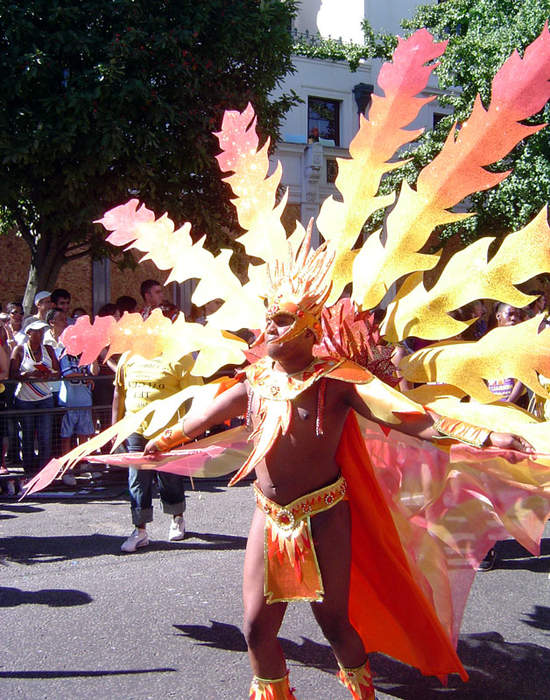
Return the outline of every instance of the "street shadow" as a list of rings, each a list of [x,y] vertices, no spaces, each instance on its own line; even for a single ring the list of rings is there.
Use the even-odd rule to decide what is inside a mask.
[[[527,570],[536,573],[550,573],[550,538],[541,539],[540,556],[534,556],[515,540],[510,540],[500,541],[496,543],[497,559],[494,569],[517,570]]]
[[[174,625],[174,627],[182,633],[178,635],[193,639],[203,646],[228,651],[245,653],[247,649],[246,641],[242,632],[236,625],[210,620],[210,627],[203,625]],[[317,643],[303,636],[300,644],[286,638],[278,637],[287,660],[293,661],[331,673],[337,671],[337,664],[334,656],[329,646]]]
[[[202,646],[226,651],[241,652],[247,652],[247,647],[245,639],[239,627],[231,624],[210,620],[210,627],[203,625],[173,625],[181,634],[175,635],[190,638],[198,642]]]
[[[50,563],[109,555],[129,556],[120,552],[120,547],[125,538],[123,537],[95,533],[91,535],[73,535],[49,537],[36,537],[16,536],[4,538],[0,550],[0,559],[26,565]],[[221,534],[187,532],[185,540],[181,542],[151,541],[149,546],[137,551],[133,556],[145,556],[149,553],[161,551],[190,550],[206,551],[211,550],[245,550],[247,537]],[[199,542],[189,542],[192,537],[202,541]]]
[[[521,621],[527,625],[537,629],[546,630],[550,631],[550,608],[548,607],[536,605],[533,612],[525,614],[525,618]]]
[[[145,554],[152,551],[168,551],[176,549],[180,550],[203,551],[214,550],[218,551],[231,550],[245,550],[247,542],[247,538],[242,536],[237,536],[215,533],[202,533],[186,530],[185,540],[181,541],[174,541],[170,542],[161,540],[158,541],[150,540],[150,545],[136,552],[138,554]],[[201,542],[191,542],[190,539],[197,539]]]
[[[53,563],[69,560],[83,559],[110,554],[118,554],[123,538],[110,535],[95,534],[89,535],[72,535],[49,537],[12,536],[3,539],[0,554],[6,560],[26,565]]]
[[[501,635],[495,632],[461,636],[458,645],[458,654],[470,677],[469,682],[463,683],[457,675],[450,676],[446,688],[435,678],[421,676],[419,671],[380,654],[371,654],[371,663],[376,687],[381,691],[405,700],[434,700],[449,696],[455,700],[515,700],[526,698],[530,700],[548,700],[548,669],[550,665],[550,650],[532,643],[510,643],[505,641]]]
[[[496,631],[482,634],[463,635],[459,640],[458,653],[470,676],[469,682],[463,683],[457,675],[450,676],[446,687],[437,678],[424,676],[417,670],[382,654],[374,653],[369,655],[376,687],[380,691],[405,700],[435,700],[450,696],[455,700],[516,700],[526,698],[533,700],[548,700],[548,669],[550,665],[550,650],[531,643],[508,643]],[[211,620],[209,625],[173,625],[183,637],[190,638],[205,646],[231,652],[246,652],[246,643],[241,630],[235,625]],[[319,644],[303,636],[300,644],[285,638],[279,638],[286,660],[316,668],[327,673],[334,673],[337,669],[335,658],[328,644]]]
[[[83,670],[65,671],[0,671],[0,678],[9,679],[43,679],[93,677],[118,676],[158,673],[177,672],[177,669],[170,667],[159,667],[161,668],[121,670],[112,670],[90,671]]]
[[[78,590],[70,589],[44,589],[36,591],[24,591],[16,588],[0,587],[0,608],[5,607],[13,607],[26,604],[35,605],[46,605],[52,607],[62,607],[82,605],[92,602],[93,598],[86,593]]]
[[[35,512],[43,512],[45,509],[35,506],[15,503],[11,504],[2,503],[0,506],[0,520],[7,519],[11,519],[23,514],[27,514]]]

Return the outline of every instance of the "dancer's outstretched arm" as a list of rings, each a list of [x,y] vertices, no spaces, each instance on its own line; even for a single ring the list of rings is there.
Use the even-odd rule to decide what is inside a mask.
[[[245,414],[247,408],[248,398],[246,382],[240,382],[218,396],[202,410],[198,411],[191,410],[179,426],[165,431],[159,436],[149,441],[145,446],[144,454],[152,454],[166,450],[189,441],[205,432],[210,426],[222,423],[226,420]]]
[[[425,440],[434,441],[445,436],[480,447],[497,447],[501,449],[510,449],[522,452],[531,453],[535,451],[532,445],[523,437],[509,433],[490,431],[462,421],[445,417],[428,410],[424,413],[401,415],[399,423],[391,424],[385,423],[375,417],[364,400],[358,393],[353,384],[347,394],[349,404],[356,412],[365,417],[387,427]]]

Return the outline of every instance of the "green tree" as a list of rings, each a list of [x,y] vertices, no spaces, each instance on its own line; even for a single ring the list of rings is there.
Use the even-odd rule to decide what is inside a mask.
[[[392,174],[383,185],[384,190],[392,189],[405,176],[410,183],[414,182],[420,169],[436,155],[443,143],[453,122],[461,122],[468,118],[478,92],[485,105],[489,102],[492,78],[502,64],[514,50],[522,52],[541,32],[550,14],[550,0],[447,0],[439,4],[419,6],[413,18],[402,23],[407,35],[424,26],[439,40],[448,39],[448,47],[436,71],[440,87],[447,91],[439,99],[440,104],[453,107],[453,114],[443,119],[434,130],[428,130],[406,154],[413,159],[408,165]],[[445,227],[440,233],[442,241],[459,231],[465,243],[484,235],[503,235],[524,225],[550,200],[550,142],[548,130],[543,130],[519,144],[505,160],[488,168],[497,172],[513,169],[513,173],[494,189],[472,195],[470,209],[478,214],[465,222]],[[528,121],[533,124],[550,122],[550,103],[542,112]],[[373,228],[380,223],[372,221],[368,226]]]
[[[361,45],[350,42],[344,42],[340,39],[324,38],[319,34],[302,34],[295,32],[294,37],[293,53],[300,56],[336,61],[347,61],[351,71],[355,72],[358,68],[361,61],[373,58],[390,58],[397,43],[396,37],[382,32],[375,32],[367,20],[363,20],[362,26],[365,42]]]
[[[4,229],[15,226],[30,248],[31,262],[25,297],[27,307],[36,288],[52,288],[61,266],[80,255],[105,255],[101,229],[91,223],[109,208],[134,196],[143,200],[159,214],[168,210],[177,223],[192,221],[196,235],[207,233],[211,249],[226,241],[233,221],[228,188],[221,183],[216,161],[217,141],[210,133],[219,128],[224,109],[243,109],[249,101],[253,101],[262,131],[276,140],[280,119],[296,100],[292,93],[276,101],[267,100],[270,92],[292,68],[290,24],[296,8],[291,0],[21,0],[0,0],[0,218]]]

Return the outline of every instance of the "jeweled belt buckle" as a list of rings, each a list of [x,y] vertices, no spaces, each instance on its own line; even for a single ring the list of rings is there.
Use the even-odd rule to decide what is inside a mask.
[[[292,531],[296,524],[294,515],[290,510],[286,509],[281,509],[277,514],[275,519],[278,527],[284,531]]]

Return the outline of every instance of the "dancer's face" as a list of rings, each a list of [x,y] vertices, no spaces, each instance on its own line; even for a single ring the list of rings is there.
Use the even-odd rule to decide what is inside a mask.
[[[310,329],[306,328],[298,335],[288,340],[281,342],[277,342],[279,338],[289,331],[295,322],[294,316],[287,313],[280,313],[269,318],[266,323],[265,336],[265,340],[267,347],[267,354],[274,360],[279,361],[304,355],[310,355],[314,340],[314,334]]]
[[[294,323],[295,319],[293,315],[286,313],[279,313],[267,319],[266,324],[265,336],[268,346],[271,344],[281,345],[281,343],[277,342],[279,338],[289,331]]]

